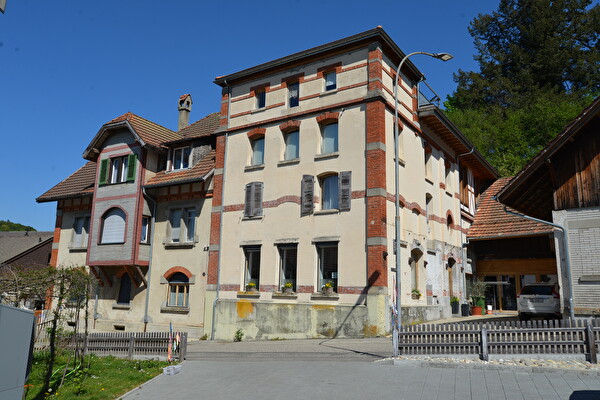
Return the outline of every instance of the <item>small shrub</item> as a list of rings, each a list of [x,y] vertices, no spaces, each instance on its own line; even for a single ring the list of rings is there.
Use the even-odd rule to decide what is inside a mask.
[[[207,333],[203,334],[200,338],[200,340],[204,341],[208,339],[208,334]]]
[[[234,342],[241,342],[243,338],[244,334],[242,329],[237,329],[237,330],[234,335]]]

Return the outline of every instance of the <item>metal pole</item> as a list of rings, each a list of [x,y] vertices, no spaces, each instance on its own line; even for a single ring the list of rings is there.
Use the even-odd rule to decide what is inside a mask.
[[[396,302],[395,306],[396,318],[396,323],[394,326],[393,333],[394,357],[399,355],[398,343],[401,327],[401,274],[400,267],[401,263],[400,250],[400,227],[399,190],[399,168],[398,139],[399,135],[398,128],[398,84],[400,72],[403,65],[409,57],[419,54],[426,55],[446,61],[452,58],[451,54],[443,53],[414,52],[405,56],[401,61],[396,71],[394,90],[394,147],[395,195],[395,241],[394,245],[395,249],[396,285]]]

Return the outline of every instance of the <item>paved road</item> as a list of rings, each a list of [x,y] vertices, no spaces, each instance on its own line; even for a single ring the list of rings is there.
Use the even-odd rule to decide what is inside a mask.
[[[285,400],[302,399],[408,399],[412,400],[481,399],[543,399],[600,400],[600,379],[597,374],[588,375],[571,372],[561,373],[531,373],[507,369],[493,370],[424,366],[420,363],[408,361],[393,365],[373,360],[388,356],[391,351],[390,339],[335,339],[331,340],[299,340],[231,343],[199,342],[190,344],[188,360],[184,362],[181,373],[171,376],[161,375],[123,397],[126,400],[191,399],[226,399],[252,398]]]

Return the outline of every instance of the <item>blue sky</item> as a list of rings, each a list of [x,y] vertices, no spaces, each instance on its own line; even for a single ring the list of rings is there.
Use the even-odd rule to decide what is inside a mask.
[[[451,52],[456,58],[446,63],[423,56],[416,56],[411,59],[425,75],[428,82],[443,99],[456,88],[452,76],[458,69],[477,70],[472,39],[468,33],[469,22],[480,13],[489,13],[497,7],[499,0],[422,0],[418,2],[370,2],[350,0],[342,2],[304,0],[276,1],[231,1],[209,2],[189,0],[167,1],[150,0],[62,1],[8,0],[5,14],[0,14],[0,157],[5,172],[0,175],[0,218],[32,226],[38,230],[52,230],[54,226],[56,203],[36,204],[35,199],[85,163],[81,155],[102,124],[126,112],[130,111],[172,129],[177,127],[177,100],[180,94],[191,93],[194,101],[191,120],[195,121],[219,108],[220,88],[211,82],[214,78],[370,29],[381,25],[405,53],[414,51]]]

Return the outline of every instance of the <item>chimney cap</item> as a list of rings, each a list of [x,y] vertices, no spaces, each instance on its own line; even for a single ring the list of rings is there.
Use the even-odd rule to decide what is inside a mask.
[[[184,94],[179,97],[178,104],[178,110],[180,111],[182,110],[191,111],[192,104],[193,102],[191,94]]]

